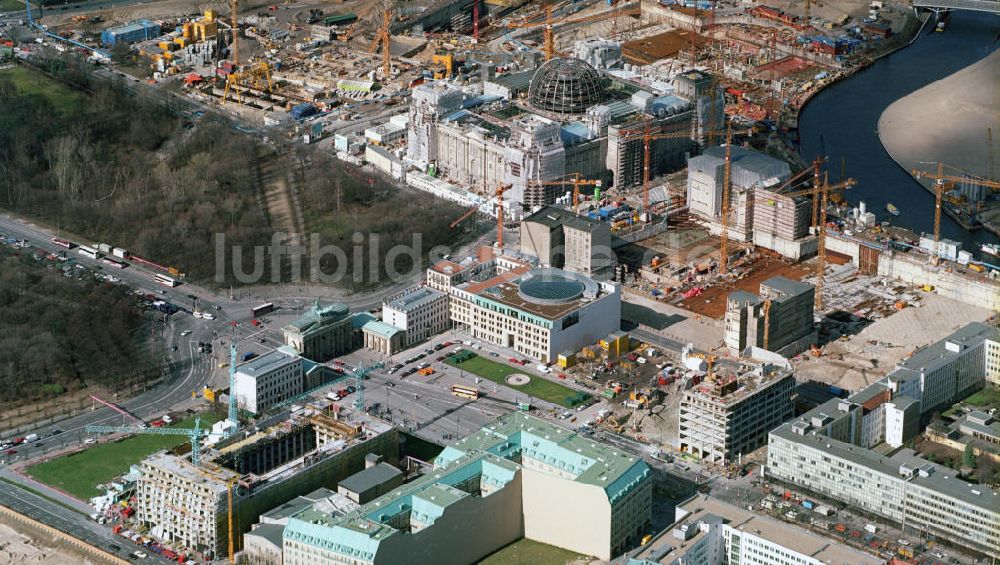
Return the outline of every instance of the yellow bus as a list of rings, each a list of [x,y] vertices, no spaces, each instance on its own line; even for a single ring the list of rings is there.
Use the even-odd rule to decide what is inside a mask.
[[[458,397],[472,399],[474,400],[480,398],[480,393],[477,389],[461,385],[452,385],[451,390],[452,394]]]

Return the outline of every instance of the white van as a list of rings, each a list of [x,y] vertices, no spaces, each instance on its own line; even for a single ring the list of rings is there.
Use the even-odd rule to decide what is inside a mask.
[[[536,370],[543,374],[547,374],[551,373],[552,370],[547,365],[543,364],[539,364],[536,366]]]

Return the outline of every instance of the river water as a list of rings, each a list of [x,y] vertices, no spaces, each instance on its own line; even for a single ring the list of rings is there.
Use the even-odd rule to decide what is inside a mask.
[[[807,162],[822,154],[828,155],[831,182],[840,177],[841,159],[845,158],[846,174],[859,182],[844,194],[852,204],[863,200],[880,221],[890,219],[893,224],[919,232],[933,233],[934,197],[894,161],[883,148],[877,132],[878,118],[892,102],[980,60],[999,46],[1000,16],[974,12],[954,12],[946,30],[941,33],[933,32],[931,23],[913,44],[877,62],[865,70],[822,91],[810,101],[799,118],[800,153]],[[941,236],[963,242],[965,249],[978,252],[980,243],[998,241],[997,237],[985,230],[967,232],[947,215],[942,214]],[[900,216],[892,218],[885,208],[890,201],[900,209]]]

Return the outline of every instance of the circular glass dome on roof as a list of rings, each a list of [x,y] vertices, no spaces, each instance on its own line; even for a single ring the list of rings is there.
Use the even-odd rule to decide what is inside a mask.
[[[581,298],[593,298],[597,291],[597,284],[587,277],[571,272],[551,268],[547,269],[536,269],[530,272],[518,282],[518,293],[521,298],[529,302],[540,304],[557,304],[569,302]]]
[[[603,81],[601,75],[590,65],[581,59],[573,58],[556,58],[544,63],[535,73],[529,85],[529,99],[531,104],[539,109],[559,113],[583,113],[590,107],[601,102],[603,95]]]
[[[563,302],[577,298],[583,293],[584,286],[581,282],[568,278],[561,277],[554,279],[535,278],[521,284],[519,288],[521,295],[528,299]]]

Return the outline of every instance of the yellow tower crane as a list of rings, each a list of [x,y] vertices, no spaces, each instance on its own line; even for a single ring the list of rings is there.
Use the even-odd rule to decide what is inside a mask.
[[[944,174],[945,163],[938,162],[936,173],[929,173],[915,168],[911,173],[918,179],[926,177],[935,181],[934,249],[932,251],[932,257],[938,257],[938,244],[940,237],[940,225],[942,205],[942,198],[945,191],[952,189],[957,181],[980,186],[988,187],[994,190],[1000,190],[1000,182],[987,179],[972,177],[949,175]],[[950,166],[948,168],[958,169]]]
[[[529,181],[529,184],[537,186],[559,186],[569,184],[573,185],[573,197],[572,204],[574,213],[578,213],[578,208],[580,197],[580,186],[587,186],[601,187],[602,180],[583,179],[581,173],[575,172],[570,174],[568,179],[553,181]]]
[[[554,26],[571,24],[588,23],[609,19],[615,19],[621,16],[627,16],[640,15],[640,10],[638,6],[610,11],[579,18],[553,20],[553,8],[551,4],[547,4],[544,9],[544,19],[540,21],[526,22],[509,22],[508,29],[543,27],[543,51],[547,62],[556,56],[554,37]]]
[[[648,213],[652,156],[651,158],[651,142],[655,140],[691,138],[692,134],[689,129],[667,132],[655,130],[647,124],[640,128],[626,129],[619,130],[619,135],[626,136],[636,136],[641,137],[643,144],[643,185],[642,189],[643,199],[643,204],[642,211]],[[724,130],[707,132],[706,135],[713,134],[723,134]]]
[[[369,50],[370,53],[375,53],[381,43],[382,46],[382,60],[383,80],[388,81],[391,76],[391,61],[390,46],[391,36],[389,30],[392,20],[392,12],[386,9],[383,14],[381,27],[377,31]]]
[[[828,199],[830,192],[842,189],[847,189],[855,185],[857,181],[852,178],[848,178],[841,182],[834,185],[829,184],[827,174],[819,186],[818,192],[816,186],[789,193],[781,193],[782,196],[794,197],[799,196],[811,196],[820,200],[818,206],[820,216],[818,222],[817,279],[815,293],[815,308],[818,312],[822,307],[822,292],[825,274],[826,260],[826,247],[825,247]]]
[[[503,194],[508,190],[512,188],[512,185],[506,185],[502,184],[495,190],[497,221],[496,231],[497,239],[497,248],[503,248]],[[472,206],[448,226],[453,229],[460,223],[469,217],[475,214],[479,210],[479,206]]]

